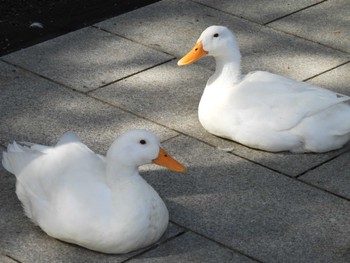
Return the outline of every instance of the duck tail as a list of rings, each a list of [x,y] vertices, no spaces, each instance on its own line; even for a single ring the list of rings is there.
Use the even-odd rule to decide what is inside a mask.
[[[32,161],[40,155],[42,155],[37,151],[33,150],[25,146],[22,146],[18,144],[14,141],[13,143],[8,145],[7,152],[5,150],[3,153],[2,164],[5,169],[16,176],[20,174],[24,167],[25,167]]]
[[[3,166],[8,172],[13,173],[13,169],[11,169],[11,167],[9,157],[7,152],[5,150],[3,153],[2,164]]]

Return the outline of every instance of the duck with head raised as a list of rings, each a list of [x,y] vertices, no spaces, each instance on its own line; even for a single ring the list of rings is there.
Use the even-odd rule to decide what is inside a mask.
[[[214,56],[216,63],[216,69],[214,74],[209,78],[201,99],[198,110],[199,119],[203,127],[212,134],[233,140],[253,148],[274,152],[289,151],[298,153],[303,152],[324,152],[340,148],[350,140],[350,108],[349,104],[350,97],[282,76],[262,71],[256,71],[243,76],[240,69],[241,57],[235,36],[229,29],[223,26],[210,26],[202,32],[194,48],[177,63],[181,66],[190,64],[205,56]]]
[[[138,166],[149,163],[155,163],[166,167],[174,171],[184,172],[185,168],[179,163],[168,155],[160,146],[160,140],[152,133],[145,130],[131,130],[117,138],[110,147],[106,157],[94,153],[74,135],[69,133],[63,136],[56,146],[51,147],[35,144],[29,147],[20,145],[15,142],[9,145],[7,151],[3,153],[3,166],[16,176],[16,193],[24,208],[26,215],[45,232],[52,237],[97,251],[107,253],[125,253],[145,247],[157,241],[167,228],[169,216],[166,206],[155,190],[141,177],[138,171]]]

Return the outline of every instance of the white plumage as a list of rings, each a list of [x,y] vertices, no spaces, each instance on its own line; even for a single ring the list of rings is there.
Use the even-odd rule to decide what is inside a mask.
[[[108,253],[126,253],[150,245],[159,239],[166,229],[168,224],[168,211],[163,201],[152,187],[139,175],[137,167],[144,164],[153,162],[167,167],[175,171],[184,171],[184,167],[169,156],[161,149],[159,140],[153,133],[143,130],[132,130],[119,137],[111,146],[106,157],[95,154],[74,135],[69,133],[63,136],[56,146],[51,147],[35,144],[29,146],[21,146],[15,142],[9,145],[7,151],[3,153],[3,166],[10,172],[17,176],[16,193],[23,205],[26,215],[49,235],[64,241],[74,243],[93,250]]]
[[[233,140],[254,148],[275,152],[281,151],[302,152],[325,152],[342,147],[350,139],[350,108],[348,104],[350,97],[302,82],[267,72],[260,71],[252,72],[245,76],[241,75],[240,65],[241,57],[234,34],[225,27],[221,26],[211,26],[202,33],[195,46],[189,53],[178,62],[179,65],[187,65],[206,55],[213,56],[216,61],[216,71],[209,79],[201,99],[198,110],[199,119],[204,128],[212,134]]]

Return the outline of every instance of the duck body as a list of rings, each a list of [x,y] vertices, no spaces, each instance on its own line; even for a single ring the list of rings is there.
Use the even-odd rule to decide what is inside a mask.
[[[65,135],[56,146],[50,147],[33,144],[30,148],[16,144],[9,145],[8,150],[4,154],[3,163],[5,168],[16,175],[16,193],[24,208],[26,215],[49,235],[58,239],[104,253],[126,253],[150,245],[158,240],[167,228],[169,218],[168,211],[164,203],[155,190],[139,175],[137,166],[144,162],[149,162],[157,158],[159,143],[152,134],[144,131],[133,131],[137,142],[137,136],[143,136],[154,145],[148,161],[142,160],[136,165],[132,163],[126,164],[122,161],[128,157],[133,158],[128,145],[123,145],[123,140],[114,143],[105,157],[96,154],[71,134]]]
[[[216,61],[216,71],[209,79],[202,96],[198,110],[199,119],[203,127],[209,132],[215,135],[233,140],[253,148],[274,152],[285,151],[298,152],[324,152],[340,148],[350,140],[350,108],[349,104],[350,97],[302,82],[278,75],[262,71],[251,72],[245,76],[240,75],[240,53],[234,36],[226,27],[212,26],[203,32],[194,49],[180,61],[178,65],[187,65],[204,55],[213,55]],[[201,54],[195,53],[202,48]]]
[[[350,139],[350,108],[347,102],[349,97],[316,87],[303,82],[299,82],[267,72],[258,71],[245,76],[238,84],[226,86],[222,83],[216,84],[209,81],[202,96],[198,110],[199,119],[203,127],[212,134],[233,140],[254,148],[275,152],[283,151],[300,152],[324,152],[342,147]]]

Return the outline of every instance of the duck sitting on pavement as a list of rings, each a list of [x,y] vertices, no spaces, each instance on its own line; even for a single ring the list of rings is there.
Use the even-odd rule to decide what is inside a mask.
[[[9,145],[7,151],[3,153],[3,165],[8,171],[16,176],[16,193],[24,208],[25,214],[47,234],[58,239],[85,247],[97,251],[107,253],[126,253],[150,245],[158,240],[167,228],[169,216],[166,206],[155,190],[139,175],[138,166],[152,162],[166,167],[173,171],[184,172],[185,168],[179,163],[168,155],[160,146],[160,140],[152,133],[145,130],[131,130],[117,138],[110,147],[105,157],[94,153],[73,134],[69,133],[65,134],[54,147],[33,144],[29,147],[20,145],[15,142]]]
[[[233,140],[253,148],[274,152],[289,151],[296,153],[309,152],[324,152],[337,149],[347,143],[350,137],[350,108],[349,104],[350,97],[302,82],[278,75],[262,71],[254,71],[242,77],[240,68],[241,56],[234,34],[224,26],[211,26],[202,32],[193,49],[179,61],[178,65],[188,65],[206,55],[215,57],[216,63],[216,69],[214,74],[209,78],[200,102],[198,110],[199,119],[203,127],[209,132],[215,135]]]

